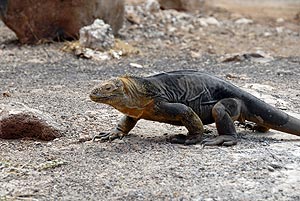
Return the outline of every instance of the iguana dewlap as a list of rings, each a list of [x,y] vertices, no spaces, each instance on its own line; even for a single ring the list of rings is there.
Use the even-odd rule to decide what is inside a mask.
[[[93,101],[110,105],[121,112],[125,115],[111,132],[100,134],[94,137],[103,140],[112,140],[127,135],[136,124],[138,120],[143,119],[178,125],[187,127],[188,135],[177,135],[172,138],[170,142],[186,144],[194,144],[200,142],[206,145],[233,145],[237,143],[234,121],[244,122],[246,120],[256,123],[256,130],[262,131],[266,131],[270,128],[295,135],[300,135],[300,120],[294,118],[246,92],[228,82],[208,74],[190,70],[180,70],[147,77],[124,76],[106,81],[92,90],[90,97]],[[219,136],[213,139],[209,139],[203,140],[204,125],[213,123],[216,123]]]

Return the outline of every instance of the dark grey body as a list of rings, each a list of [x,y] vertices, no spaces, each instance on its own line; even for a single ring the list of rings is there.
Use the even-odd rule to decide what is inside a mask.
[[[155,86],[154,88],[148,87],[149,94],[153,94],[158,99],[171,103],[181,103],[193,109],[194,111],[200,118],[204,124],[209,124],[214,122],[213,116],[211,111],[215,104],[221,100],[228,98],[234,98],[242,101],[242,110],[241,112],[242,118],[268,127],[286,132],[286,128],[281,128],[285,125],[291,123],[289,133],[298,134],[300,133],[300,121],[279,110],[259,99],[247,92],[237,87],[230,83],[212,75],[192,70],[181,70],[171,72],[158,74],[150,77],[142,78]]]
[[[171,142],[189,145],[201,142],[205,145],[222,145],[229,146],[237,144],[236,132],[234,121],[244,122],[246,120],[256,123],[253,129],[260,131],[265,132],[271,128],[284,132],[296,135],[300,135],[300,120],[290,116],[282,111],[270,105],[232,84],[212,75],[191,70],[180,70],[147,77],[124,77],[121,85],[117,80],[113,87],[108,87],[108,90],[117,86],[123,86],[125,90],[111,95],[105,95],[106,92],[101,93],[101,90],[105,90],[105,87],[94,89],[91,94],[91,98],[97,102],[99,99],[104,100],[115,100],[117,93],[121,94],[117,102],[109,103],[114,107],[125,114],[116,127],[110,132],[101,134],[94,137],[103,140],[110,140],[127,135],[131,129],[135,126],[139,119],[143,119],[167,123],[177,125],[185,126],[188,131],[188,135],[179,135],[173,136],[170,140]],[[213,139],[203,139],[203,124],[209,124],[215,122],[219,136]]]
[[[157,89],[155,89],[156,93],[156,98],[170,103],[181,103],[193,109],[195,113],[199,116],[204,124],[209,124],[214,122],[211,112],[214,105],[220,100],[225,98],[236,97],[237,92],[238,88],[234,86],[229,83],[205,73],[201,73],[197,71],[173,71],[175,72],[164,73],[153,76],[148,77],[144,79],[153,84]]]

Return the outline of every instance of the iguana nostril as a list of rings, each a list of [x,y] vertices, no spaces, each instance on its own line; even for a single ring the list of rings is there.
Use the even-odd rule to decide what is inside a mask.
[[[91,93],[94,95],[96,95],[100,92],[99,91],[96,87],[96,89],[93,89]]]
[[[98,90],[97,89],[93,89],[90,93],[90,95],[89,93],[90,98],[94,97],[98,95]]]

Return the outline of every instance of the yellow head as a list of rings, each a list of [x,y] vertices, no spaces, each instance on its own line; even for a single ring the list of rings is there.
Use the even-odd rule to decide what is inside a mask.
[[[90,99],[96,102],[103,103],[107,104],[112,105],[116,104],[123,100],[124,100],[125,95],[123,82],[118,78],[114,79],[112,79],[104,82],[94,88],[90,94]]]

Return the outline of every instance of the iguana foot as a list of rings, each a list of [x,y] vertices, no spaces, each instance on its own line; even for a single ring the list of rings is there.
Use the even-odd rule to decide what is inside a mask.
[[[101,132],[97,135],[94,136],[92,140],[93,141],[97,140],[95,139],[100,139],[100,141],[112,141],[116,139],[122,139],[125,135],[124,133],[120,132],[115,132],[111,131],[113,132]]]
[[[270,128],[260,125],[253,123],[246,122],[242,123],[238,123],[238,126],[242,126],[243,128],[251,130],[253,132],[255,131],[264,133],[268,131],[269,131]]]
[[[212,139],[206,139],[201,142],[204,146],[215,146],[219,145],[224,146],[232,146],[237,144],[237,140],[235,136],[231,135],[222,135],[218,136]]]
[[[205,128],[204,129],[203,133],[208,134],[214,132],[212,130]]]
[[[170,139],[170,142],[176,144],[182,144],[189,145],[196,144],[202,141],[202,135],[187,135],[179,134],[174,136],[173,135]]]
[[[184,144],[186,140],[187,136],[182,134],[177,134],[179,135],[175,135],[169,138],[169,140],[171,143],[178,144]]]
[[[250,129],[248,130],[254,131],[255,129],[254,128],[255,124],[250,122],[251,123],[247,122],[239,122],[235,125],[237,126],[246,129],[244,130]]]

